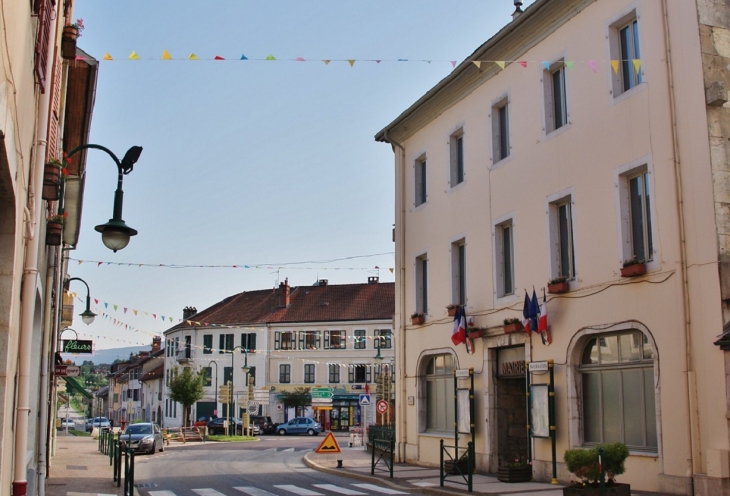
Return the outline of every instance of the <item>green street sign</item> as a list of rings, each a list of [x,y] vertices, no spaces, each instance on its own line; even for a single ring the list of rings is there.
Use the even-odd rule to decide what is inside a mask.
[[[312,388],[311,393],[311,397],[314,398],[332,398],[333,391],[332,388],[327,387],[323,387],[321,388]]]

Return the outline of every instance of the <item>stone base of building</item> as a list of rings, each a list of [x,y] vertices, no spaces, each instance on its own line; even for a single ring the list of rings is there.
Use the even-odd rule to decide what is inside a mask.
[[[726,478],[710,477],[704,474],[696,474],[694,477],[694,496],[730,496],[730,478]]]

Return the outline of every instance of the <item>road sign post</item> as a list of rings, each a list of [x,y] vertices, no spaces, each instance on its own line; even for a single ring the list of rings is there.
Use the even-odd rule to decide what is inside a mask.
[[[231,390],[230,385],[225,384],[223,385],[219,385],[219,402],[225,404],[231,403]]]

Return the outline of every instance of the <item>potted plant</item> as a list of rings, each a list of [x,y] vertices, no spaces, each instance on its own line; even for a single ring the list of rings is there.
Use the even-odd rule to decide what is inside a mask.
[[[646,273],[646,264],[644,260],[638,260],[635,255],[633,258],[623,263],[623,267],[621,269],[621,277],[634,277],[642,275]]]
[[[448,316],[454,316],[456,312],[457,308],[461,305],[455,304],[450,304],[446,306]]]
[[[568,470],[579,479],[563,489],[564,496],[600,496],[599,448],[603,448],[604,452],[603,461],[603,467],[606,479],[605,492],[606,496],[631,496],[630,485],[616,482],[615,477],[625,472],[625,461],[629,454],[627,447],[621,443],[599,445],[589,449],[572,449],[566,450],[564,457]]]
[[[528,482],[532,480],[532,466],[530,462],[521,457],[516,457],[513,462],[511,462],[505,466],[500,466],[498,469],[498,480],[502,482],[513,483],[524,482]]]
[[[63,160],[55,158],[48,160],[44,167],[44,173],[42,195],[42,199],[49,201],[55,201],[59,199],[60,184],[63,177],[65,177],[67,173],[66,167],[70,161],[65,155],[65,152]]]
[[[567,277],[561,276],[548,281],[548,293],[554,294],[558,294],[565,293],[569,291],[569,285]]]
[[[76,56],[76,48],[77,38],[81,36],[81,31],[83,31],[85,27],[83,23],[83,19],[77,19],[75,23],[64,26],[62,34],[62,41],[61,50],[62,58],[69,60],[74,60]]]
[[[418,312],[414,312],[411,316],[412,325],[423,325],[425,321],[425,317],[424,313]]]
[[[467,330],[468,337],[472,339],[480,338],[484,336],[486,332],[486,329],[484,328],[474,326],[472,327],[468,327]]]
[[[509,333],[518,332],[524,330],[523,325],[520,319],[512,317],[513,318],[508,318],[504,319],[504,329],[503,327],[505,333]]]
[[[47,218],[46,235],[46,245],[55,246],[61,246],[63,227],[67,216],[67,212],[62,215],[55,215]]]

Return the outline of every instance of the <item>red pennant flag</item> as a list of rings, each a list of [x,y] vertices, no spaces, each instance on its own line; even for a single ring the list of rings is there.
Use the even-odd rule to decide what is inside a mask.
[[[527,61],[518,61],[518,64],[525,68],[527,67]]]
[[[217,55],[214,58],[214,60],[226,60],[222,57]]]
[[[99,266],[104,262],[98,262],[97,266]]]

